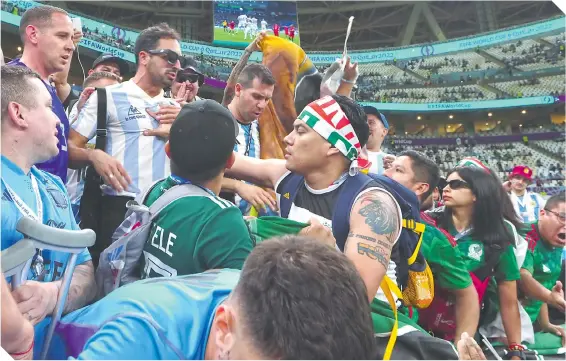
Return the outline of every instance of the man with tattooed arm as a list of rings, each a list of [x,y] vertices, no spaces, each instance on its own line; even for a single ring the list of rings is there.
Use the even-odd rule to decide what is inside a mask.
[[[357,172],[358,167],[357,160],[362,148],[368,140],[369,130],[364,109],[347,97],[336,95],[322,98],[311,103],[302,110],[295,122],[293,131],[285,138],[286,150],[285,160],[263,160],[237,155],[233,166],[226,174],[262,186],[274,188],[280,205],[282,197],[291,199],[287,187],[298,179],[300,184],[287,215],[281,214],[288,219],[311,224],[299,234],[312,237],[339,249],[352,261],[365,282],[370,303],[375,297],[385,300],[384,295],[378,290],[385,273],[395,281],[397,267],[391,258],[392,250],[399,236],[401,227],[401,212],[398,204],[389,192],[372,182],[357,195],[350,213],[349,233],[346,240],[335,239],[332,230],[333,212],[337,205],[339,193],[349,177]]]

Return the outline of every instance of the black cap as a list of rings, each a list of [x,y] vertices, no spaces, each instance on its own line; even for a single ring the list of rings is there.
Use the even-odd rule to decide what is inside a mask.
[[[373,115],[377,117],[382,123],[386,129],[389,129],[389,125],[387,120],[385,116],[374,107],[372,106],[363,106],[364,111],[366,115]]]
[[[130,72],[130,68],[128,64],[125,60],[110,53],[103,53],[93,62],[92,69],[93,69],[97,66],[103,63],[109,62],[113,62],[117,64],[120,70],[120,75],[123,76],[129,73]]]
[[[226,162],[232,154],[239,130],[235,119],[229,110],[212,99],[194,101],[184,105],[171,127],[169,138],[171,159],[183,172],[195,173],[217,168]]]
[[[194,58],[190,56],[184,56],[185,59],[183,65],[183,70],[185,70],[189,69],[196,73],[200,75],[202,75],[198,68],[198,64]]]

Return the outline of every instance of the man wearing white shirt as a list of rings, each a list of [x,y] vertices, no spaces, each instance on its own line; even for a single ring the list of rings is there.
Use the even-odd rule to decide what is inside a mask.
[[[382,174],[386,168],[384,163],[391,163],[394,159],[394,157],[386,153],[381,150],[382,144],[389,130],[389,125],[385,116],[374,107],[370,106],[363,106],[364,110],[366,114],[369,127],[370,133],[366,148],[368,160],[372,163],[368,173]]]
[[[545,205],[545,200],[538,194],[527,191],[527,187],[532,181],[533,171],[528,167],[519,165],[514,167],[509,177],[511,190],[510,197],[516,212],[522,221],[526,223],[536,222],[538,218],[541,209],[543,209]]]
[[[171,125],[180,110],[179,104],[172,100],[164,97],[164,89],[171,86],[178,71],[184,64],[179,41],[180,35],[166,24],[160,24],[144,30],[136,40],[135,49],[137,72],[131,80],[106,88],[107,104],[106,127],[106,143],[103,150],[86,148],[88,141],[97,135],[98,93],[93,93],[81,111],[72,127],[70,135],[70,163],[72,167],[92,166],[103,182],[100,186],[87,175],[83,197],[81,201],[81,227],[94,229],[97,234],[95,246],[90,250],[96,264],[99,254],[108,246],[112,235],[115,230],[124,219],[126,204],[156,181],[168,176],[170,172],[169,160],[165,151],[165,146]],[[99,188],[103,189],[101,196],[93,195]]]

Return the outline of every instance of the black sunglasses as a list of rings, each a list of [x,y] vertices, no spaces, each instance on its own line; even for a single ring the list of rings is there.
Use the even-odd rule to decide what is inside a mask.
[[[192,83],[194,83],[198,81],[199,85],[200,86],[201,86],[204,80],[202,76],[198,74],[188,72],[184,71],[178,71],[176,77],[176,82],[182,83],[188,81]]]
[[[181,68],[184,68],[186,65],[186,58],[174,51],[169,49],[158,49],[156,50],[147,50],[148,53],[152,55],[156,55],[166,59],[169,64],[174,65],[175,65],[178,60],[180,61]]]
[[[446,183],[445,189],[447,185],[448,187],[449,185],[452,190],[462,189],[460,188],[466,188],[470,189],[471,188],[469,184],[462,180],[456,179],[446,182]]]

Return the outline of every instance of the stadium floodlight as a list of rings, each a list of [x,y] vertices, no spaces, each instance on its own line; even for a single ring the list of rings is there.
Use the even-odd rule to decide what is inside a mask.
[[[526,110],[522,110],[521,112],[522,114],[526,114],[528,112]]]
[[[449,115],[449,119],[453,119],[453,115]]]
[[[492,115],[492,114],[490,111],[488,114],[488,117],[491,117]]]
[[[421,120],[421,116],[419,116],[421,115],[417,116],[417,120]]]

